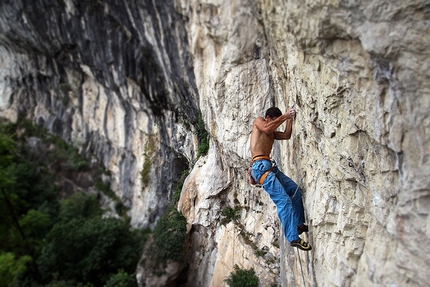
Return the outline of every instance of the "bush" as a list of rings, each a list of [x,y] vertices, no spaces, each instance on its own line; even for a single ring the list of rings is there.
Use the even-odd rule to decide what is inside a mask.
[[[234,272],[230,273],[229,277],[228,278],[224,280],[230,287],[258,287],[259,283],[259,279],[256,275],[254,269],[252,268],[248,270],[240,269],[238,265],[234,265]]]
[[[147,142],[146,142],[144,151],[143,155],[144,157],[144,161],[141,172],[140,171],[141,178],[142,188],[144,188],[148,186],[150,178],[149,176],[151,168],[152,162],[152,158],[155,148],[155,143],[153,138],[149,137]]]
[[[134,275],[135,274],[129,274],[123,270],[121,270],[123,269],[119,270],[117,274],[112,275],[104,286],[105,287],[136,287],[137,285],[136,279]]]
[[[234,209],[229,206],[225,208],[224,208],[221,214],[223,218],[221,221],[221,225],[225,225],[231,221],[237,221],[240,217],[240,211],[241,207],[235,206]]]
[[[171,206],[168,211],[159,219],[153,233],[154,242],[152,247],[150,256],[154,260],[154,264],[157,265],[161,263],[165,263],[169,260],[185,263],[185,256],[186,228],[186,218],[178,211]]]
[[[201,112],[202,111],[199,111],[198,122],[196,126],[196,133],[198,140],[199,145],[198,148],[198,155],[196,156],[203,156],[207,154],[209,149],[209,135],[206,129],[205,128],[205,124],[202,117]]]
[[[171,203],[175,204],[179,201],[182,190],[183,185],[185,181],[185,180],[189,174],[190,173],[188,169],[183,171],[181,176],[179,180],[176,185],[175,191],[172,197],[173,202]]]

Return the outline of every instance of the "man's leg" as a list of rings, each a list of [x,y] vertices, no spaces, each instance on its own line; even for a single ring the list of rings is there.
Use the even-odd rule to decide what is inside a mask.
[[[294,212],[293,204],[290,198],[285,191],[280,181],[276,177],[274,172],[271,172],[266,178],[263,187],[270,196],[273,202],[276,204],[277,208],[278,216],[282,224],[284,231],[285,236],[289,242],[299,239],[295,217]]]
[[[292,202],[281,183],[276,176],[274,172],[270,172],[264,182],[263,187],[277,207],[278,215],[283,227],[285,236],[292,246],[308,251],[312,249],[310,245],[299,237],[296,223],[295,222],[293,211],[294,210]],[[256,180],[258,181],[264,172],[271,168],[271,163],[268,161],[257,161],[252,166],[254,175]]]
[[[296,226],[302,226],[305,220],[304,215],[304,210],[303,206],[301,190],[296,183],[287,176],[280,171],[278,169],[276,172],[276,176],[282,185],[292,202],[294,222]]]

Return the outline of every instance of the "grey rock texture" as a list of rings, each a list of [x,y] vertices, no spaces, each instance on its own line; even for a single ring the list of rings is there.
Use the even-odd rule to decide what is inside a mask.
[[[429,284],[430,247],[430,127],[430,3],[426,1],[375,1],[217,0],[132,1],[112,0],[94,1],[1,1],[0,3],[0,116],[13,120],[24,116],[80,147],[82,153],[102,162],[111,173],[111,186],[129,208],[134,226],[152,226],[169,203],[176,182],[183,169],[193,168],[184,184],[178,207],[187,218],[189,235],[187,273],[189,286],[225,286],[224,280],[237,264],[243,268],[254,268],[262,286],[383,286],[424,286]],[[273,104],[284,110],[294,103],[298,112],[291,140],[274,145],[272,156],[285,173],[300,184],[310,231],[305,237],[314,247],[311,253],[297,252],[283,239],[275,207],[264,190],[249,186],[245,169],[250,165],[249,134],[253,120]],[[211,139],[209,153],[196,161],[197,139],[193,132],[200,109]],[[174,281],[179,267],[171,263],[162,279],[139,272],[138,277],[141,286],[160,286]],[[238,208],[240,217],[234,222],[221,224],[223,210],[228,206]],[[152,162],[147,185],[140,180],[143,166],[148,157]]]
[[[112,187],[130,209],[135,226],[153,224],[167,206],[178,177],[195,157],[195,138],[192,129],[197,120],[197,94],[191,60],[191,55],[188,51],[186,34],[179,14],[175,11],[172,3],[129,1],[2,1],[0,27],[1,59],[1,115],[15,121],[19,117],[26,117],[80,147],[83,153],[99,160],[112,175]],[[154,142],[149,158],[154,164],[151,169],[151,184],[143,187],[139,177],[144,161],[143,153],[148,142]]]

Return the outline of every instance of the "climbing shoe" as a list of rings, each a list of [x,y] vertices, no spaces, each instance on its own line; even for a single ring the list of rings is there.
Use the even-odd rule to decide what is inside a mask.
[[[297,227],[298,233],[299,235],[303,233],[304,232],[308,232],[308,226],[304,224],[301,224],[303,225]]]
[[[306,242],[302,239],[298,239],[291,242],[291,246],[296,247],[302,250],[306,251],[310,251],[312,248],[310,244]]]

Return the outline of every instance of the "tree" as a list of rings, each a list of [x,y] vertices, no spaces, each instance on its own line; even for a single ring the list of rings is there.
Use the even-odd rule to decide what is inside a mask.
[[[139,252],[147,235],[140,230],[130,230],[129,221],[115,218],[102,218],[102,210],[95,196],[89,196],[82,192],[76,192],[68,198],[59,201],[59,188],[55,186],[56,178],[60,175],[50,168],[52,161],[65,168],[62,170],[82,170],[86,165],[76,150],[68,149],[66,143],[46,134],[29,123],[5,126],[0,123],[0,207],[2,211],[0,215],[0,287],[7,286],[84,287],[121,286],[136,286],[134,272],[140,256]],[[51,151],[49,155],[36,153],[26,145],[26,139],[29,135],[38,137],[46,145],[53,145],[60,149],[59,154]],[[24,132],[16,133],[17,128]]]
[[[109,278],[112,273],[116,273],[118,269],[122,268],[127,272],[133,273],[140,255],[136,251],[142,249],[140,237],[137,233],[132,233],[129,229],[128,224],[116,218],[104,218],[97,217],[85,220],[81,217],[67,222],[61,222],[55,225],[46,238],[46,244],[38,261],[40,268],[45,280],[50,281],[54,273],[58,274],[58,279],[65,280],[75,280],[78,282],[90,282],[97,286],[102,286]]]
[[[90,218],[96,217],[102,215],[102,210],[99,205],[99,203],[96,196],[92,196],[85,194],[81,192],[76,192],[69,197],[70,198],[65,199],[60,202],[60,211],[58,217],[59,221],[66,222],[79,217]]]
[[[16,168],[22,166],[14,164],[16,150],[14,141],[10,137],[0,132],[0,200],[1,208],[5,211],[2,215],[2,220],[1,229],[5,231],[8,230],[11,232],[5,232],[0,238],[7,244],[1,246],[3,250],[7,250],[11,245],[16,244],[20,248],[19,253],[24,256],[27,255],[31,258],[34,258],[34,248],[30,243],[22,226],[21,225],[19,215],[26,209],[27,205],[25,201],[20,198],[19,193],[26,194],[26,190],[22,191],[18,186],[26,184],[16,179],[14,171],[21,170]],[[37,265],[34,260],[29,260],[32,264],[32,272],[37,280],[40,276]],[[13,261],[12,257],[4,257],[2,263],[11,262]],[[15,277],[15,273],[12,273],[4,276],[8,278],[10,276]],[[7,268],[2,271],[7,272]],[[17,261],[18,263],[22,263],[22,261]]]
[[[120,269],[117,274],[112,275],[109,279],[104,286],[105,287],[133,287],[137,286],[136,278],[135,278],[134,274],[129,274],[123,270],[121,269]]]
[[[26,255],[16,259],[14,254],[9,252],[9,253],[0,254],[0,287],[5,287],[9,286],[13,282],[22,274],[26,272],[27,268],[27,264],[32,260],[30,256]]]

